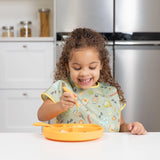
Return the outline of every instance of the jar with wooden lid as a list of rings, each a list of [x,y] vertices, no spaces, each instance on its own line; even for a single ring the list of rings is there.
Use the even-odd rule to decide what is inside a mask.
[[[14,37],[14,27],[12,26],[3,26],[2,29],[2,37]]]
[[[21,24],[20,33],[20,37],[31,37],[32,35],[31,24],[33,23],[30,21],[21,21],[20,24]]]
[[[40,18],[40,37],[49,37],[50,35],[50,9],[41,8],[40,10],[39,8]]]

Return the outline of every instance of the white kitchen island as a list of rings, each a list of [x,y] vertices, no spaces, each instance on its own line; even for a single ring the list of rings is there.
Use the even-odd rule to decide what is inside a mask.
[[[52,141],[47,139],[40,133],[0,133],[0,160],[97,160],[111,160],[116,159],[116,160],[120,159],[127,160],[133,159],[137,160],[141,159],[142,160],[149,160],[160,159],[160,132],[151,132],[141,136],[136,135],[132,135],[129,133],[106,133],[100,138],[96,140],[83,142],[64,142]]]

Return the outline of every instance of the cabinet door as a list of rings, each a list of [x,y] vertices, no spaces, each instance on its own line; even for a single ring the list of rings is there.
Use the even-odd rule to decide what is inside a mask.
[[[54,66],[53,68],[54,60],[54,46],[53,42],[1,42],[0,45],[0,88],[8,89],[13,88],[46,88],[50,85],[53,80],[53,74]]]
[[[39,132],[41,131],[41,127],[37,127],[33,126],[33,123],[38,121],[37,117],[37,113],[38,109],[43,102],[42,101],[40,96],[43,91],[44,90],[7,90],[1,91],[0,89],[0,132]]]

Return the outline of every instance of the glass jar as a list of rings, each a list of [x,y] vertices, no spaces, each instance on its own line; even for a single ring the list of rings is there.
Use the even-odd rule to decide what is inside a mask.
[[[40,10],[39,8],[40,18],[40,37],[49,37],[50,35],[50,21],[49,23],[50,17],[50,9],[46,9],[42,8]]]
[[[3,26],[2,29],[2,37],[14,37],[14,27],[12,26]]]
[[[20,24],[21,24],[20,33],[20,37],[31,37],[32,35],[31,24],[33,23],[30,21],[21,21]]]

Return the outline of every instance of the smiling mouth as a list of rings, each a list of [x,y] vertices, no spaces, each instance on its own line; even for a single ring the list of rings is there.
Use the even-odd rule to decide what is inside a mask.
[[[82,85],[90,84],[90,83],[92,79],[93,78],[90,78],[86,79],[79,79],[79,83]]]

